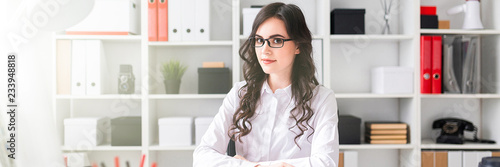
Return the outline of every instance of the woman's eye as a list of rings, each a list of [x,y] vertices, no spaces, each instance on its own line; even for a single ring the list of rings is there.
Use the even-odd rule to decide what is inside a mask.
[[[272,43],[279,44],[282,42],[282,39],[279,38],[274,38],[272,41],[274,42]]]
[[[256,41],[259,43],[263,43],[264,41],[265,40],[261,38],[257,38]]]

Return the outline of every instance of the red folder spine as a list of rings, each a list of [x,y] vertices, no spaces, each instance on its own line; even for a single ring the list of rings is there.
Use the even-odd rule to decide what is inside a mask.
[[[157,4],[158,6],[157,0],[148,0],[148,40],[151,41],[157,41],[158,39],[158,14],[157,16],[158,8]]]
[[[431,93],[435,94],[439,94],[441,93],[442,73],[442,37],[440,36],[432,36],[432,61],[431,59],[432,65],[432,79],[431,83],[432,87]]]
[[[158,41],[168,41],[168,0],[159,0],[158,3]]]
[[[430,36],[421,36],[421,39],[420,44],[421,42],[420,50],[421,62],[420,60],[421,82],[421,93],[423,94],[427,93],[431,93],[431,64],[432,44],[431,46],[432,37]]]

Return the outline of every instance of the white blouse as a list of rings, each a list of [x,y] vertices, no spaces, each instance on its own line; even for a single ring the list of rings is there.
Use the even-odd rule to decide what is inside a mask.
[[[241,137],[241,142],[235,141],[236,154],[242,156],[249,161],[240,160],[226,155],[227,146],[230,139],[227,133],[232,123],[234,113],[239,106],[240,99],[238,95],[239,89],[247,83],[243,81],[235,84],[224,100],[223,103],[213,121],[202,138],[200,144],[195,150],[193,156],[193,167],[233,167],[238,166],[253,167],[258,164],[267,165],[282,162],[288,163],[297,167],[319,167],[323,166],[334,167],[338,167],[339,152],[337,103],[333,91],[322,86],[318,86],[314,91],[314,96],[311,100],[311,107],[314,113],[309,122],[314,129],[313,135],[308,137],[313,131],[309,128],[297,141],[300,147],[300,149],[293,140],[300,131],[297,127],[290,129],[295,123],[294,119],[290,117],[290,110],[294,108],[294,101],[292,98],[291,85],[283,89],[277,89],[274,94],[266,81],[261,90],[260,102],[257,106],[255,115],[250,120],[252,126],[252,130],[248,135]]]

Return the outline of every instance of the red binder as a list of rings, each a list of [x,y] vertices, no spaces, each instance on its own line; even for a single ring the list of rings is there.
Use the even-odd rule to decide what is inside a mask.
[[[148,41],[157,41],[158,39],[158,14],[157,16],[158,8],[157,10],[158,6],[157,0],[148,0]]]
[[[432,61],[431,59],[432,65],[432,79],[431,83],[432,87],[431,89],[431,93],[435,94],[439,94],[441,93],[442,73],[442,37],[440,36],[432,36]]]
[[[421,36],[420,47],[420,53],[421,59],[420,64],[421,78],[420,76],[421,82],[420,86],[421,88],[421,92],[422,94],[431,93],[431,65],[432,45],[432,37],[430,36]]]
[[[158,41],[168,41],[168,0],[158,0]]]

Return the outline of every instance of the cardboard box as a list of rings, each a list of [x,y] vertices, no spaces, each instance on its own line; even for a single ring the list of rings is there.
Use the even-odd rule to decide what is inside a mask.
[[[191,146],[192,142],[193,130],[192,132],[193,124],[193,117],[167,117],[165,118],[161,118],[158,120],[159,130],[159,146]]]
[[[142,132],[141,117],[139,116],[126,116],[124,117],[118,117],[111,120],[111,146],[141,146],[142,144]]]
[[[365,9],[334,9],[331,13],[331,34],[365,34]]]
[[[103,117],[87,117],[85,118],[70,118],[64,119],[64,140],[65,146],[68,146],[77,149],[81,147],[96,146],[100,145],[106,142],[106,139],[109,134],[109,129],[105,129],[107,127],[109,128],[109,118]]]
[[[381,94],[396,94],[409,93],[413,93],[413,68],[405,67],[380,67],[372,69],[372,93]]]
[[[230,91],[231,87],[231,76],[229,68],[198,68],[198,93],[201,94],[226,94]]]
[[[198,145],[201,143],[201,139],[206,132],[209,126],[212,122],[213,121],[213,117],[198,117],[196,118],[195,119],[195,144]]]

